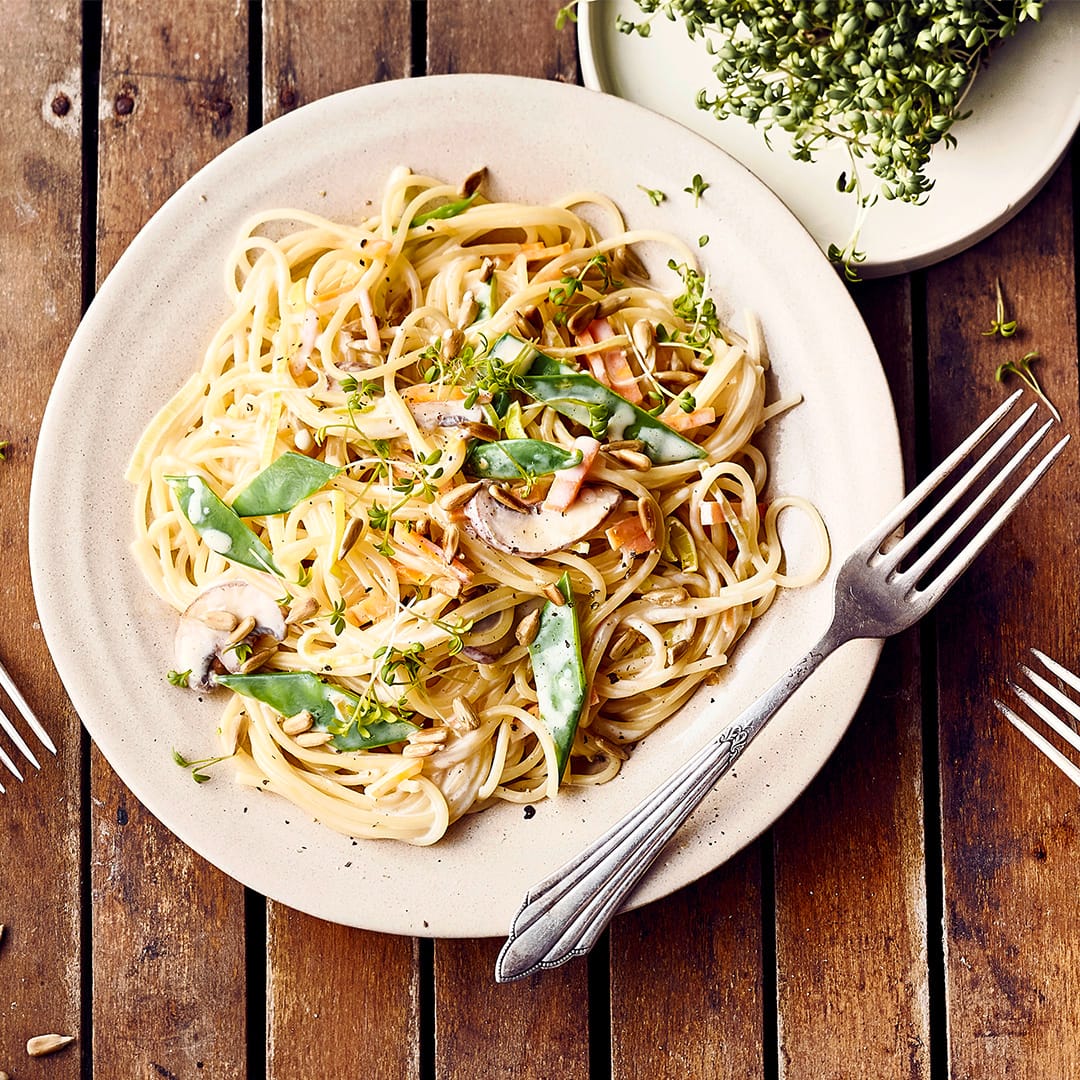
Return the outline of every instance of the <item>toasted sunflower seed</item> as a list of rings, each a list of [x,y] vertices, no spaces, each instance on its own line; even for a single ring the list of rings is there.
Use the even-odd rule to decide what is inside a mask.
[[[29,1039],[26,1044],[26,1053],[32,1057],[40,1057],[54,1053],[62,1049],[74,1041],[74,1036],[54,1034],[43,1034]]]
[[[309,731],[311,730],[295,735],[295,742],[300,746],[306,748],[314,748],[328,744],[333,737],[332,732],[326,731]]]
[[[688,593],[684,588],[677,586],[673,587],[656,589],[643,594],[642,599],[663,606],[675,605],[687,599]]]
[[[639,451],[626,450],[609,451],[610,456],[635,471],[646,472],[652,468],[652,461],[647,455]]]
[[[247,616],[236,624],[224,646],[226,648],[237,644],[245,639],[251,632],[254,628],[256,624],[255,618],[251,616]]]
[[[359,537],[363,527],[363,522],[361,518],[357,517],[353,517],[345,528],[337,553],[337,561],[343,560],[354,545]]]
[[[621,440],[614,440],[603,445],[603,449],[608,452],[619,450],[641,451],[644,445],[642,441],[637,439],[625,439]]]
[[[219,610],[212,610],[204,613],[201,617],[201,621],[211,629],[230,632],[238,626],[239,619],[229,611]]]
[[[647,365],[651,367],[655,360],[656,350],[656,337],[654,325],[647,319],[638,319],[631,328],[631,338],[635,351]]]
[[[439,503],[445,511],[452,511],[458,509],[466,503],[483,485],[482,481],[474,481],[457,486],[440,497]]]
[[[445,726],[434,726],[419,730],[410,734],[407,741],[411,745],[428,745],[439,746],[446,742],[448,730]]]
[[[461,534],[460,528],[451,522],[446,528],[444,532],[442,545],[443,557],[448,564],[452,562],[459,549]]]
[[[408,743],[402,749],[402,756],[409,758],[420,758],[429,756],[441,749],[438,745],[427,743]]]
[[[580,334],[592,322],[597,318],[601,302],[594,300],[583,305],[575,310],[566,323],[567,329],[573,334]]]
[[[486,166],[477,169],[472,172],[466,177],[461,186],[461,193],[463,197],[469,197],[477,192],[486,179],[488,171]]]
[[[449,726],[460,733],[476,730],[480,727],[480,720],[471,706],[464,698],[456,697],[452,704],[452,715],[446,719]]]
[[[534,641],[539,630],[540,618],[540,608],[534,608],[519,621],[515,630],[515,638],[521,646],[527,647]]]
[[[626,293],[613,293],[605,296],[598,302],[597,311],[597,317],[606,317],[624,308],[630,301],[630,296]]]
[[[520,512],[524,512],[529,509],[528,505],[518,498],[512,489],[502,484],[492,484],[489,489],[491,495],[497,501],[508,508]]]
[[[458,333],[461,333],[461,328],[468,326],[475,320],[479,307],[477,300],[470,291],[463,295],[461,304],[458,311],[456,321]]]
[[[282,730],[285,734],[294,735],[298,735],[310,730],[313,722],[313,716],[309,711],[304,710],[284,720],[282,724]]]
[[[555,583],[551,583],[544,586],[542,592],[545,597],[557,606],[564,606],[566,603],[566,599],[562,592]]]
[[[655,503],[651,498],[642,498],[638,500],[637,513],[643,531],[650,542],[655,541],[656,537],[656,527],[659,513]]]

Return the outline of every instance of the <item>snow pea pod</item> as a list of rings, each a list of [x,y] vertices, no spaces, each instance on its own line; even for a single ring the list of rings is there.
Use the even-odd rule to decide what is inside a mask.
[[[416,725],[398,716],[388,707],[328,682],[309,672],[280,672],[243,675],[216,675],[217,682],[245,696],[259,700],[286,718],[307,711],[313,717],[312,730],[332,732],[333,737],[330,742],[337,750],[347,751],[368,749],[402,741],[418,729]]]
[[[541,440],[523,438],[489,442],[476,442],[470,447],[467,457],[467,466],[476,475],[486,479],[513,480],[551,474],[559,470],[579,464],[583,458],[579,450],[569,451],[555,444]]]
[[[271,553],[240,517],[213,492],[202,477],[195,475],[165,477],[176,497],[181,510],[206,544],[214,551],[232,561],[257,569],[284,576],[273,560]]]
[[[263,516],[287,512],[303,500],[317,491],[341,472],[341,468],[288,450],[256,475],[251,482],[232,502],[232,508],[240,517]]]
[[[707,457],[707,452],[593,377],[568,364],[537,351],[529,343],[505,333],[493,346],[491,352],[515,371],[527,367],[527,373],[517,376],[516,383],[524,393],[588,428],[595,437],[612,440],[635,439],[642,443],[642,450],[654,464],[666,464]]]
[[[410,228],[414,228],[431,220],[444,219],[456,216],[468,209],[476,198],[479,192],[474,192],[470,195],[457,201],[449,202],[431,210],[420,213],[413,218],[410,224]]]
[[[580,629],[576,614],[576,605],[568,571],[558,580],[557,587],[567,602],[561,605],[548,601],[541,610],[539,628],[529,648],[541,717],[553,736],[560,781],[566,770],[578,725],[586,700],[586,679],[581,648]]]

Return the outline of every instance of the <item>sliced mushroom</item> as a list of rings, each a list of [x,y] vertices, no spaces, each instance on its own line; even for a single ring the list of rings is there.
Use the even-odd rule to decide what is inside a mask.
[[[202,593],[181,615],[174,642],[176,671],[190,671],[188,686],[205,691],[215,686],[214,668],[234,671],[248,669],[257,656],[262,664],[268,659],[277,643],[285,637],[285,619],[276,601],[260,589],[246,582],[230,581],[212,587]],[[235,647],[245,642],[251,650],[246,657],[240,657]]]
[[[464,507],[464,525],[472,536],[498,551],[525,557],[537,557],[565,549],[597,528],[619,503],[621,497],[618,490],[607,484],[583,488],[574,503],[565,511],[545,509],[542,503],[515,509],[498,500],[487,487],[478,490]]]
[[[462,400],[426,400],[407,402],[408,407],[419,429],[430,432],[441,429],[459,427],[482,422],[485,416],[478,404],[467,408]]]

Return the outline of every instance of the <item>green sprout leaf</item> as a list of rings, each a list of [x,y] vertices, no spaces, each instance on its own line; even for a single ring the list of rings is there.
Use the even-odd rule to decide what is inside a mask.
[[[1012,375],[1020,379],[1046,406],[1057,421],[1061,422],[1061,416],[1059,412],[1042,389],[1031,367],[1031,362],[1038,358],[1038,352],[1033,350],[1022,357],[1017,361],[1009,361],[998,366],[995,373],[995,377],[998,382],[1003,382],[1007,375]]]

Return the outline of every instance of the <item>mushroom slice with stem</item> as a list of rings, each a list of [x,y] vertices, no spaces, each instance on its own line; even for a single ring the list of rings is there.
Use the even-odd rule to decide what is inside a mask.
[[[205,691],[215,686],[214,669],[236,671],[246,667],[256,658],[262,664],[285,636],[285,619],[277,602],[262,590],[244,581],[230,581],[209,587],[181,614],[174,642],[176,670],[190,672],[188,686]],[[237,649],[242,644],[248,645],[245,650]]]
[[[618,505],[621,495],[617,489],[608,485],[584,486],[572,505],[565,511],[547,509],[540,503],[515,508],[496,498],[488,487],[480,488],[464,506],[464,526],[472,536],[498,551],[527,558],[541,556],[565,549],[596,529]]]

